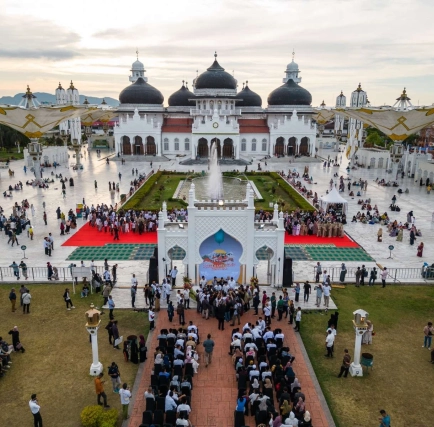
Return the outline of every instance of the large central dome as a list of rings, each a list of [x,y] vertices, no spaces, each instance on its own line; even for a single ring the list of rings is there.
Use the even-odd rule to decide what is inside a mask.
[[[279,87],[269,94],[268,99],[268,105],[311,105],[312,99],[310,92],[300,86],[291,79],[289,79],[286,83]]]
[[[213,64],[203,73],[196,78],[195,83],[195,89],[229,89],[236,90],[236,86],[237,84],[235,78],[225,71],[223,67],[220,66],[216,58]],[[214,54],[215,58],[217,57],[217,54]]]
[[[163,103],[164,97],[160,91],[151,85],[146,82],[141,76],[135,82],[127,87],[121,92],[119,96],[119,100],[121,104],[148,104],[159,105]]]

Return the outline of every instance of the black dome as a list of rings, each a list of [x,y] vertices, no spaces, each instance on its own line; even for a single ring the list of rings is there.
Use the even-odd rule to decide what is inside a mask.
[[[262,105],[262,100],[260,96],[256,93],[253,90],[252,92],[246,83],[246,86],[237,94],[237,98],[241,99],[242,100],[238,102],[237,101],[236,106],[247,107],[261,107]]]
[[[195,89],[236,89],[236,81],[233,76],[228,73],[224,71],[224,68],[220,66],[216,59],[215,59],[214,63],[203,73],[196,78],[195,85]]]
[[[269,94],[268,99],[268,105],[311,105],[312,99],[310,92],[300,86],[291,79],[289,79],[286,83],[279,87]]]
[[[168,105],[171,106],[176,107],[191,106],[195,106],[195,101],[188,101],[191,99],[195,98],[195,95],[183,84],[181,88],[170,96],[168,100]]]
[[[121,104],[162,104],[164,101],[164,97],[160,91],[151,85],[146,82],[142,77],[139,77],[136,82],[127,87],[121,92],[119,96],[119,100]]]

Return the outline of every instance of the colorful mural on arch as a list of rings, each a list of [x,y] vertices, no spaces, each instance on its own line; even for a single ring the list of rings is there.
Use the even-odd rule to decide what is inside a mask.
[[[200,277],[205,276],[206,280],[212,280],[216,275],[219,279],[222,277],[233,277],[236,282],[239,278],[241,265],[239,261],[243,251],[242,245],[234,238],[220,229],[218,232],[203,241],[199,249],[200,254],[203,261],[199,267]]]

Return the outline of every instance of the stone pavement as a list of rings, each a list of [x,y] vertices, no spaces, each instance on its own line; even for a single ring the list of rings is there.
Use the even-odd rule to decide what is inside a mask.
[[[232,427],[234,423],[234,412],[237,396],[237,387],[235,373],[228,351],[231,341],[231,335],[232,327],[226,322],[224,331],[219,331],[217,319],[212,318],[205,320],[194,310],[186,310],[185,320],[187,324],[191,319],[198,328],[202,342],[209,332],[215,342],[212,363],[206,368],[203,362],[203,347],[199,344],[198,349],[200,357],[198,373],[194,375],[190,419],[194,427]],[[316,427],[332,427],[334,424],[322,393],[309,372],[310,361],[304,356],[301,340],[297,338],[292,326],[285,321],[279,322],[273,320],[272,327],[281,327],[285,336],[284,345],[290,347],[291,353],[295,355],[294,370],[302,386],[302,390],[306,397],[306,409],[310,411],[312,418],[312,424]],[[151,333],[148,342],[148,359],[144,364],[139,382],[134,388],[135,397],[133,402],[130,406],[130,419],[127,427],[139,427],[142,420],[142,414],[146,406],[144,392],[150,384],[151,372],[153,368],[153,356],[154,350],[158,344],[157,339],[158,332],[163,328],[176,328],[180,326],[176,317],[169,323],[166,311],[162,310],[157,314],[156,329]],[[253,310],[249,310],[242,318],[241,328],[246,322],[255,322],[258,317],[253,315]],[[245,424],[251,426],[255,425],[254,417],[246,417]]]

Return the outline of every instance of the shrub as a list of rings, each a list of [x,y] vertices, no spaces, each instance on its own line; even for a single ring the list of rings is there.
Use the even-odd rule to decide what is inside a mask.
[[[88,406],[83,409],[80,415],[81,421],[83,427],[99,427],[99,420],[104,412],[102,407],[98,405],[93,405],[95,406]]]
[[[83,409],[80,415],[81,421],[83,427],[116,427],[118,418],[118,410],[114,409],[111,409],[105,412],[102,407],[98,405],[94,406],[88,406]]]

